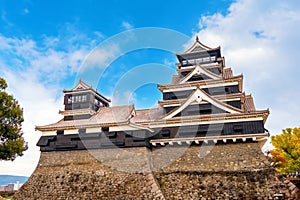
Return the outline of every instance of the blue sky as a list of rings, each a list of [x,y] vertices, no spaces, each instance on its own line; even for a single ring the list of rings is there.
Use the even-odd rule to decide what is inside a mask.
[[[34,132],[34,126],[51,123],[59,120],[58,110],[63,109],[62,100],[62,89],[70,89],[79,78],[83,78],[81,72],[88,61],[102,64],[107,67],[96,84],[90,80],[84,80],[97,88],[102,93],[112,99],[114,105],[121,104],[134,103],[137,108],[150,107],[154,106],[161,95],[156,88],[157,83],[168,83],[175,72],[175,65],[176,59],[174,52],[182,51],[197,34],[203,43],[212,47],[221,46],[227,67],[232,67],[234,74],[244,73],[244,91],[252,94],[258,109],[270,108],[271,114],[265,126],[273,133],[279,133],[283,128],[299,126],[299,107],[300,91],[298,62],[300,42],[298,38],[300,34],[300,4],[296,1],[269,1],[265,0],[209,1],[184,0],[176,1],[68,1],[40,1],[28,0],[24,1],[8,0],[0,0],[0,76],[5,78],[9,85],[8,92],[13,94],[24,109],[25,122],[23,124],[24,137],[29,143],[29,149],[24,156],[12,162],[1,161],[0,168],[0,174],[31,175],[38,161],[40,151],[35,145],[40,136],[39,132]],[[105,47],[105,42],[131,31],[139,30],[144,27],[161,28],[186,36],[187,40],[171,37],[167,40],[177,44],[171,50],[167,48],[142,48],[122,54],[118,43]],[[164,39],[146,33],[138,37],[163,43]],[[145,81],[134,86],[137,75],[144,74],[146,78],[137,80]],[[133,81],[131,86],[128,80]],[[154,82],[149,81],[153,77]]]
[[[37,1],[15,1],[17,0],[9,1],[1,1],[2,18],[1,27],[1,32],[13,36],[18,36],[31,37],[38,40],[44,35],[55,36],[65,31],[66,24],[72,24],[79,30],[88,35],[92,35],[96,30],[108,37],[118,33],[128,26],[140,27],[151,26],[168,28],[180,31],[186,34],[190,35],[192,30],[197,30],[196,25],[201,15],[205,15],[212,14],[217,12],[226,13],[230,2],[226,0],[220,1],[200,1],[183,0],[175,1],[167,0],[162,2],[158,0],[146,1],[141,1],[135,0],[127,1],[113,0],[109,2],[101,1],[93,1],[89,0],[85,1],[59,1],[57,0],[49,2]]]

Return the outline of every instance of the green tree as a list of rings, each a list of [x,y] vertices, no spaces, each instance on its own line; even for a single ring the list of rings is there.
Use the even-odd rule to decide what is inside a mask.
[[[10,95],[4,90],[7,88],[7,84],[4,79],[0,77],[0,160],[14,160],[18,156],[22,156],[24,151],[28,149],[27,144],[22,136],[23,134],[21,131],[21,123],[24,121],[23,116],[23,111],[17,101]]]
[[[272,144],[275,148],[270,151],[270,153],[272,156],[271,160],[274,162],[276,168],[279,172],[284,174],[288,173],[292,173],[300,170],[300,128],[288,128],[282,131],[282,133],[278,135],[272,136],[271,139]]]

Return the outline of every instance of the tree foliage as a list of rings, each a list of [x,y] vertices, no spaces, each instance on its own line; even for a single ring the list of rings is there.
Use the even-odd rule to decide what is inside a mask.
[[[272,144],[275,148],[270,151],[270,152],[272,156],[272,160],[275,164],[276,169],[281,173],[285,174],[288,173],[292,173],[300,170],[300,128],[286,128],[281,134],[274,136],[272,136],[271,139]]]
[[[14,160],[18,156],[23,156],[23,151],[27,150],[27,144],[22,136],[23,134],[21,131],[21,123],[24,121],[23,116],[23,111],[17,101],[10,95],[4,90],[7,88],[7,84],[4,79],[0,77],[0,160]]]

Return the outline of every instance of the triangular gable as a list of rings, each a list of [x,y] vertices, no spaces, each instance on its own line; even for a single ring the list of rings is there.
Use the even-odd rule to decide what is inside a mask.
[[[169,113],[163,118],[165,119],[169,119],[175,116],[182,111],[193,102],[195,101],[199,103],[203,101],[210,103],[216,107],[227,112],[232,113],[241,113],[241,110],[229,105],[222,102],[210,96],[204,91],[199,88],[197,88],[187,99],[183,104]]]
[[[134,105],[132,105],[133,108],[131,114],[130,115],[130,119],[136,116],[136,111]]]
[[[198,37],[197,35],[196,40],[192,46],[193,47],[191,47],[187,50],[183,53],[185,54],[186,53],[192,53],[196,52],[205,51],[211,50],[214,48],[211,48],[205,45],[200,42]]]
[[[198,44],[195,46],[194,47],[190,52],[191,53],[202,51],[208,50],[204,48],[199,44]]]
[[[215,80],[221,79],[221,76],[219,76],[215,74],[214,73],[209,71],[210,70],[205,69],[199,65],[195,65],[197,66],[188,74],[181,80],[180,79],[180,84],[187,82],[189,79],[195,75],[198,75],[203,74]]]
[[[76,86],[71,90],[75,91],[73,90],[78,90],[91,89],[91,86],[87,85],[86,83],[81,80],[80,80]]]

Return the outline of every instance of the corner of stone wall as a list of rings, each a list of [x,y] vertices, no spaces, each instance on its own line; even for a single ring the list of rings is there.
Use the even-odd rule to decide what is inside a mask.
[[[165,199],[151,171],[147,170],[148,160],[145,153],[149,150],[145,148],[128,148],[123,151],[119,151],[111,149],[102,149],[89,151],[85,150],[71,151],[47,152],[42,152],[40,158],[39,164],[34,172],[28,180],[13,197],[20,200],[29,199],[41,199],[45,200],[70,199],[74,200],[91,199],[161,199]]]

